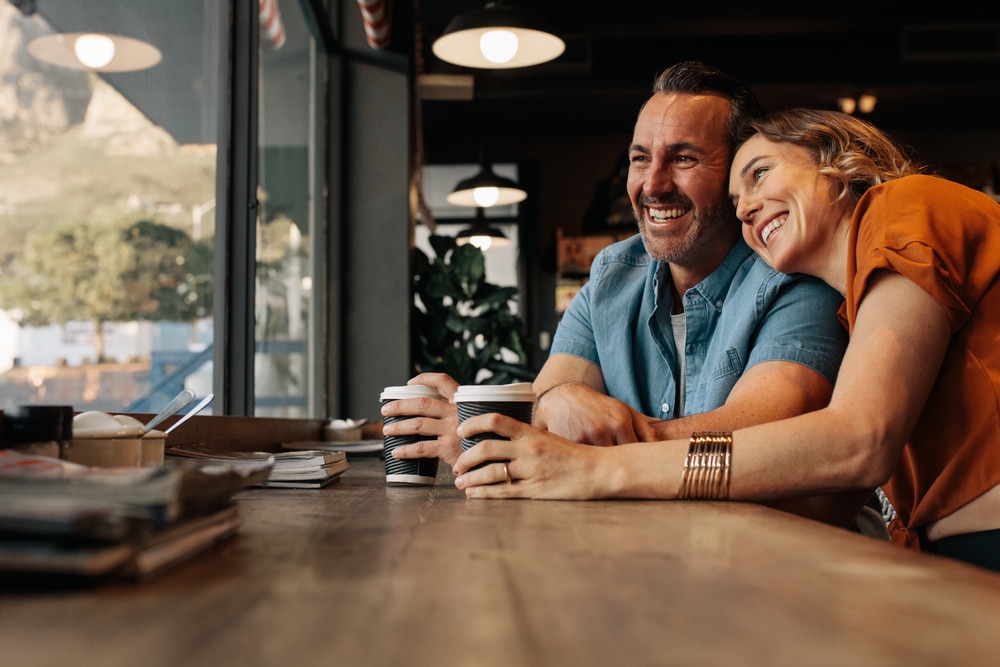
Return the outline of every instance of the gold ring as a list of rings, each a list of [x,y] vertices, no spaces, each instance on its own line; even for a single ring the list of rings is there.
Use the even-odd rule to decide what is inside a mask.
[[[504,472],[507,484],[511,484],[513,481],[509,469],[509,462],[505,462],[503,465]]]

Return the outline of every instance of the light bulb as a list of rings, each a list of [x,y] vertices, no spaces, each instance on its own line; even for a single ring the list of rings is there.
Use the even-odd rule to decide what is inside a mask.
[[[858,100],[857,109],[863,113],[871,113],[875,108],[877,101],[877,97],[870,94],[862,94]]]
[[[840,111],[846,114],[853,114],[856,108],[856,102],[853,98],[849,97],[841,97],[837,101]]]
[[[478,206],[485,208],[491,207],[496,204],[499,199],[499,188],[491,186],[489,187],[476,187],[473,191],[473,197]]]
[[[105,35],[91,34],[85,34],[78,36],[74,43],[74,51],[78,60],[87,67],[95,69],[108,65],[115,56],[115,45],[113,40]]]
[[[513,32],[506,30],[492,30],[483,34],[480,38],[480,49],[483,55],[488,61],[498,64],[509,62],[517,53],[519,45],[517,36]]]
[[[492,238],[486,234],[482,236],[474,236],[470,237],[469,242],[474,246],[485,252],[487,250],[488,250],[492,243]]]

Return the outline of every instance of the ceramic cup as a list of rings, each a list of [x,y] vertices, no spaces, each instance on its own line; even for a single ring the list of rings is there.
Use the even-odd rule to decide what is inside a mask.
[[[460,423],[473,416],[489,413],[500,413],[530,424],[532,420],[535,399],[531,383],[520,382],[506,385],[460,385],[456,391],[454,398],[457,408]],[[466,451],[484,439],[507,439],[490,432],[486,432],[462,439],[462,450]]]
[[[403,485],[435,485],[440,460],[436,458],[406,459],[394,459],[391,452],[398,446],[411,444],[430,438],[414,435],[409,436],[384,436],[384,455],[386,478],[387,483]],[[380,397],[382,404],[394,400],[425,397],[437,400],[445,400],[435,389],[422,385],[385,387]],[[383,417],[383,425],[410,418],[407,416]]]

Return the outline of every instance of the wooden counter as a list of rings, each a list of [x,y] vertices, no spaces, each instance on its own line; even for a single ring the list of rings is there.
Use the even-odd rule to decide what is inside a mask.
[[[1000,575],[912,552],[748,503],[469,501],[453,487],[451,474],[443,468],[436,488],[387,488],[380,460],[355,458],[339,483],[322,490],[249,490],[238,496],[245,523],[236,537],[194,560],[143,583],[108,583],[75,589],[0,591],[0,653],[4,665],[196,666],[317,665],[623,666],[658,665],[843,666],[994,665],[1000,656]]]

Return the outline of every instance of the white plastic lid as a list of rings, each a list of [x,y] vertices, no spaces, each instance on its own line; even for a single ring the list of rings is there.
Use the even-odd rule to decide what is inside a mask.
[[[463,402],[484,401],[488,402],[499,401],[534,401],[535,398],[531,382],[518,382],[504,385],[460,385],[456,391],[454,398],[454,402]]]
[[[444,399],[434,388],[423,385],[406,385],[404,386],[395,386],[385,387],[380,396],[380,401],[391,400],[426,397],[436,399]]]

